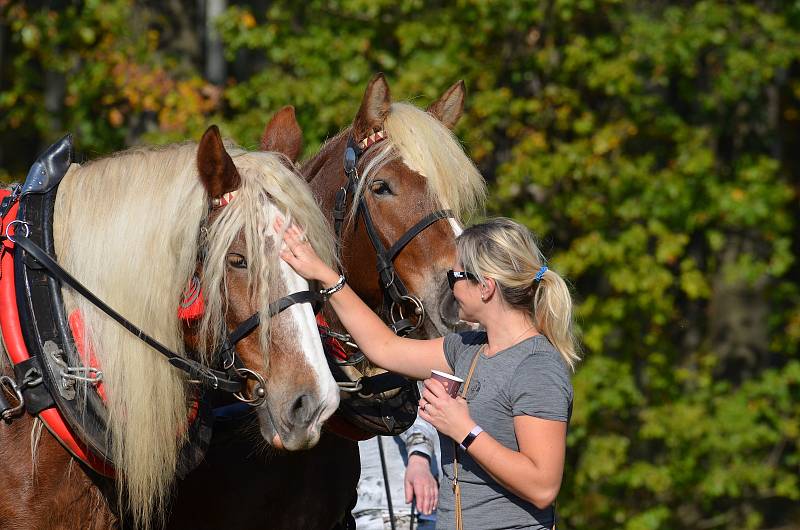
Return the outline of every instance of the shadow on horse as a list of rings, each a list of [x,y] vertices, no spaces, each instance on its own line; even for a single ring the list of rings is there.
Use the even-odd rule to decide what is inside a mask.
[[[255,406],[248,440],[250,448],[269,445],[302,450],[317,444],[323,423],[339,405],[339,390],[328,368],[311,303],[320,297],[277,256],[282,237],[272,229],[275,215],[288,216],[305,229],[316,250],[333,264],[333,242],[327,224],[309,190],[283,152],[249,152],[223,143],[215,126],[210,128],[200,142],[126,151],[82,165],[71,164],[71,146],[64,140],[37,162],[24,186],[15,186],[2,205],[2,311],[3,350],[0,354],[0,407],[7,424],[0,424],[0,528],[93,528],[161,526],[178,475],[195,466],[210,436],[203,392],[224,390]],[[26,311],[40,308],[29,318],[21,318],[10,306],[18,304]],[[42,293],[60,303],[42,309]],[[64,328],[70,336],[59,343]],[[20,366],[36,366],[21,374]],[[265,135],[281,134],[268,128]]]
[[[352,125],[326,143],[318,153],[302,164],[301,172],[308,181],[337,238],[340,263],[350,285],[372,309],[401,332],[420,339],[444,335],[458,325],[457,307],[446,281],[446,273],[456,256],[455,237],[461,232],[460,216],[483,205],[485,182],[450,130],[462,115],[465,92],[463,82],[456,83],[425,111],[405,103],[392,103],[386,79],[380,73],[370,81]],[[357,392],[343,392],[339,412],[330,419],[317,446],[304,452],[256,451],[243,435],[251,419],[235,419],[215,432],[215,438],[203,463],[182,482],[172,510],[168,528],[267,528],[276,530],[350,528],[349,514],[355,504],[360,468],[357,440],[376,434],[395,433],[413,423],[413,417],[401,426],[381,414],[396,389],[365,397]],[[291,107],[278,112],[262,138],[262,149],[299,154],[303,139]],[[366,363],[333,363],[334,373],[344,373],[354,383],[382,372]],[[331,329],[344,333],[333,312],[325,309],[325,318]]]

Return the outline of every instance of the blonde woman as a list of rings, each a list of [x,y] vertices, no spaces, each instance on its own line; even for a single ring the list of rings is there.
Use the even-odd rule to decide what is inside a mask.
[[[529,230],[510,219],[498,218],[470,227],[457,238],[458,259],[447,276],[463,320],[479,323],[481,331],[454,333],[438,339],[420,340],[397,337],[346,285],[344,278],[321,261],[295,226],[285,231],[283,257],[304,278],[319,281],[333,292],[329,302],[370,361],[383,368],[412,378],[425,379],[419,414],[440,431],[443,471],[446,481],[441,488],[437,527],[461,529],[552,528],[555,523],[554,502],[561,484],[565,457],[567,427],[571,414],[573,393],[569,375],[579,359],[572,330],[572,299],[564,280],[547,266]],[[465,397],[451,398],[439,381],[430,378],[433,369],[470,381]]]

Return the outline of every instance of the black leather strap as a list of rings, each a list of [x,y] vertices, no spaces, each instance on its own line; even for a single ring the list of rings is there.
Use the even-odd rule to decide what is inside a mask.
[[[324,297],[319,293],[315,291],[300,291],[283,297],[269,305],[269,316],[273,317],[295,304],[302,303],[309,303],[315,306],[324,302]],[[229,334],[229,341],[232,346],[248,335],[260,324],[260,314],[256,313],[243,322]]]
[[[212,388],[230,392],[239,392],[243,389],[242,380],[232,380],[223,372],[206,367],[195,361],[183,358],[167,348],[155,339],[151,337],[101,300],[66,271],[42,249],[25,236],[16,234],[13,241],[46,270],[48,275],[68,285],[138,338],[166,357],[172,365],[187,372],[191,377]]]
[[[386,253],[389,259],[393,261],[402,249],[409,243],[419,234],[427,228],[439,220],[454,217],[452,210],[438,210],[433,212],[421,220],[408,230]]]

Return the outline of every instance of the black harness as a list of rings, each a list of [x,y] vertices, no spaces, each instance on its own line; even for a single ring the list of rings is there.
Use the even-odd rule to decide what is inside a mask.
[[[346,393],[341,400],[339,410],[356,426],[374,434],[393,435],[403,432],[415,421],[419,396],[417,383],[395,373],[387,372],[371,376],[365,376],[354,382],[342,371],[341,367],[355,365],[365,359],[347,333],[337,333],[323,328],[323,336],[328,335],[357,350],[347,360],[340,360],[328,353],[329,364],[340,389]],[[440,219],[455,217],[451,210],[437,210],[426,216],[409,229],[393,244],[387,249],[379,236],[363,193],[356,207],[356,218],[363,217],[365,228],[376,254],[378,280],[383,296],[381,314],[384,320],[397,335],[404,336],[413,332],[421,326],[425,318],[424,306],[419,298],[409,292],[394,267],[394,261],[401,251],[417,236]],[[381,130],[357,144],[351,133],[348,139],[343,161],[346,182],[336,193],[333,214],[334,226],[338,250],[342,247],[343,228],[347,213],[348,196],[355,193],[359,178],[357,169],[358,161],[368,148],[386,137]],[[409,306],[413,315],[404,316],[404,309]]]
[[[397,273],[393,262],[402,250],[417,236],[440,219],[455,218],[451,210],[436,210],[425,217],[409,229],[388,249],[384,245],[376,230],[374,222],[365,198],[362,193],[356,211],[356,220],[359,215],[363,218],[366,231],[376,254],[379,283],[383,296],[382,314],[397,335],[404,336],[410,334],[421,326],[425,318],[425,309],[419,297],[410,293]],[[344,156],[344,171],[348,181],[336,193],[333,213],[335,234],[340,249],[342,238],[342,230],[347,208],[347,196],[353,194],[359,179],[357,164],[366,149],[359,146],[350,134]],[[411,304],[417,322],[404,316],[403,307]]]

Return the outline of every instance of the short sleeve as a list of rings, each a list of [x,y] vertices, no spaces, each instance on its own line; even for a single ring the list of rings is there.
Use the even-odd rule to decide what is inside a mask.
[[[513,416],[526,415],[551,420],[569,422],[573,395],[573,391],[568,371],[561,361],[541,355],[534,354],[523,360],[517,368],[510,384],[509,394]]]
[[[486,343],[486,333],[483,331],[464,331],[466,332],[453,333],[446,335],[444,339],[444,346],[443,346],[445,358],[452,372],[456,373],[456,365],[458,356],[464,351],[471,347]]]
[[[457,333],[451,333],[445,336],[443,349],[445,358],[452,372],[454,373],[457,355],[462,346],[461,336]]]

